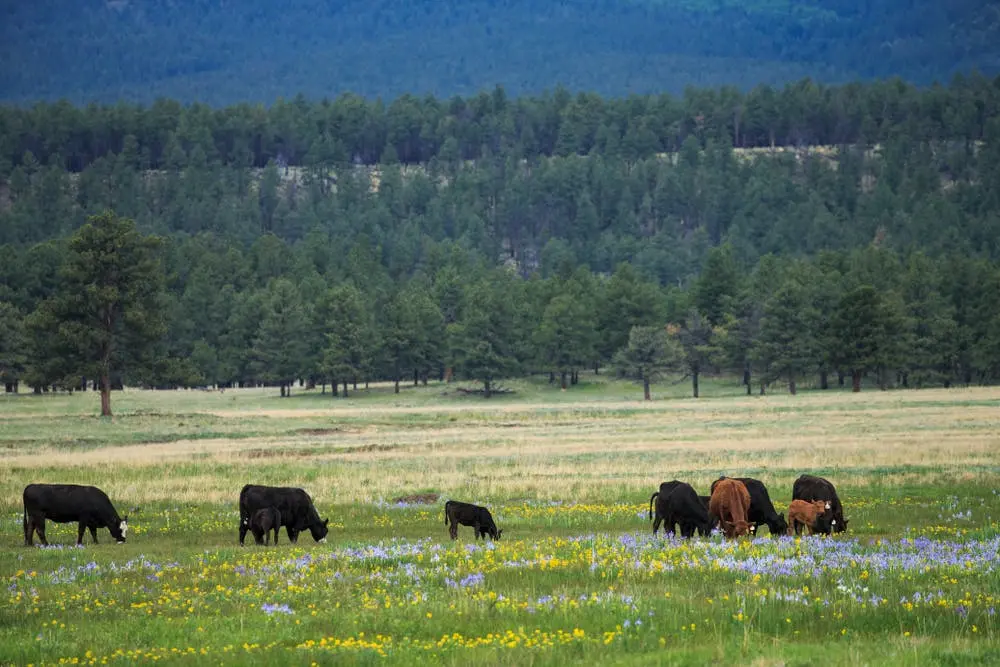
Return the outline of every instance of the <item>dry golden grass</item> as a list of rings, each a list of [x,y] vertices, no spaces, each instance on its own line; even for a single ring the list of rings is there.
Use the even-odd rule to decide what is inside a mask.
[[[598,401],[431,404],[427,406],[387,405],[261,409],[257,404],[242,405],[239,392],[209,398],[203,412],[229,421],[261,416],[279,423],[277,435],[264,437],[194,439],[163,443],[99,447],[83,451],[12,446],[1,462],[3,503],[17,504],[23,483],[31,481],[78,481],[96,483],[136,504],[157,501],[198,502],[231,500],[246,481],[303,485],[324,502],[364,502],[422,490],[484,496],[558,498],[570,495],[609,495],[620,489],[651,488],[676,475],[703,486],[719,475],[750,472],[765,479],[789,481],[802,472],[821,470],[854,484],[903,484],[939,476],[989,477],[1000,459],[1000,388],[854,394],[836,393],[651,402]],[[302,418],[329,417],[329,428],[302,429]],[[452,414],[456,420],[407,421],[407,415]],[[0,413],[3,420],[37,418],[38,414]],[[76,417],[45,414],[54,426]],[[338,427],[338,418],[353,418],[349,428]],[[187,413],[191,407],[172,408]]]

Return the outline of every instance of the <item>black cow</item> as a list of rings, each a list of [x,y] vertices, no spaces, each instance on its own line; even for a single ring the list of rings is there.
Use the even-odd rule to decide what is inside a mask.
[[[270,544],[270,534],[273,529],[274,536],[274,544],[277,545],[279,537],[279,530],[281,526],[281,515],[279,511],[273,507],[258,510],[251,516],[249,530],[254,536],[256,544]]]
[[[258,510],[273,507],[280,513],[281,522],[285,527],[288,538],[291,543],[296,543],[300,532],[308,528],[316,543],[325,542],[328,531],[327,527],[329,519],[321,519],[309,495],[302,488],[261,486],[247,484],[241,491],[239,499],[240,523],[239,535],[240,545],[244,544],[245,536],[250,527],[251,516]]]
[[[680,524],[680,533],[682,537],[689,538],[693,537],[696,530],[703,536],[707,536],[711,533],[712,522],[707,509],[693,487],[686,483],[675,480],[661,484],[659,492],[652,495],[656,500],[656,517],[653,528],[654,536],[663,520],[665,532],[673,532],[676,524]]]
[[[449,532],[451,539],[457,539],[459,524],[473,527],[477,539],[489,536],[494,540],[499,540],[503,531],[498,530],[492,516],[487,508],[458,501],[450,500],[445,503],[445,525],[450,523]]]
[[[96,487],[70,484],[30,484],[23,490],[23,502],[24,506],[23,525],[26,546],[33,546],[33,532],[37,532],[41,545],[48,545],[45,534],[45,519],[58,523],[79,522],[77,544],[82,546],[84,533],[88,528],[96,545],[97,541],[97,528],[106,527],[118,544],[126,543],[127,516],[120,517],[106,494]]]
[[[793,484],[793,500],[801,500],[810,501],[821,500],[829,502],[831,506],[832,528],[833,532],[842,532],[846,530],[848,522],[843,516],[843,507],[833,484],[824,478],[803,473]]]
[[[778,514],[775,509],[764,484],[759,479],[738,477],[733,479],[743,482],[750,495],[751,501],[747,521],[757,524],[765,523],[768,527],[771,537],[777,537],[786,534],[788,526],[787,522],[783,514]],[[718,482],[727,477],[723,476],[714,482],[711,487],[713,492]]]

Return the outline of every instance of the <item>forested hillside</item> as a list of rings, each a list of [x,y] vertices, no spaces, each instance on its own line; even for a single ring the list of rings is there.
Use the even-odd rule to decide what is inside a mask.
[[[538,93],[559,85],[611,95],[667,91],[680,93],[686,85],[751,87],[759,83],[778,84],[808,75],[828,83],[895,75],[923,85],[977,68],[990,76],[1000,71],[1000,17],[996,3],[985,0],[796,0],[548,0],[415,0],[290,0],[285,2],[197,0],[43,0],[5,4],[0,25],[0,100],[23,102],[66,97],[76,102],[129,100],[151,102],[159,96],[218,105],[246,100],[266,103],[301,92],[316,98],[350,91],[369,97],[471,94],[498,83],[514,94]]]
[[[756,391],[775,382],[826,385],[833,375],[886,386],[994,382],[1000,371],[1000,80],[960,76],[948,86],[919,89],[893,82],[827,88],[805,81],[777,90],[691,90],[682,98],[659,96],[615,100],[565,93],[510,99],[500,89],[468,99],[399,98],[386,105],[353,97],[261,107],[186,107],[165,101],[149,106],[0,108],[0,299],[0,378],[42,387],[79,385],[78,363],[55,314],[79,310],[65,290],[99,265],[87,218],[108,209],[136,221],[139,232],[164,236],[154,252],[163,269],[163,292],[151,293],[166,333],[140,355],[110,345],[120,380],[156,386],[349,381],[438,377],[446,374],[487,383],[532,370],[573,378],[582,368],[609,368],[634,377],[741,372]],[[124,320],[104,332],[113,336],[158,329],[158,321]]]

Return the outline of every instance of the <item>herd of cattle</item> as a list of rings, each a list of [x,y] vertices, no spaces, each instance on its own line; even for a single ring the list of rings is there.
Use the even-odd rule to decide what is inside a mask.
[[[662,523],[671,533],[679,524],[681,536],[689,538],[698,533],[706,537],[718,526],[728,539],[755,533],[759,523],[767,524],[772,535],[799,533],[804,528],[810,533],[828,534],[846,530],[847,522],[834,486],[825,478],[802,474],[794,483],[788,519],[776,512],[764,483],[752,478],[720,478],[712,483],[710,496],[699,496],[691,485],[677,480],[662,483],[650,499],[649,519],[653,519],[653,506],[655,502],[654,536]],[[88,529],[97,544],[97,528],[107,528],[117,543],[125,543],[128,529],[127,516],[120,516],[106,494],[97,487],[65,484],[30,484],[23,491],[25,545],[32,546],[35,532],[42,545],[46,545],[45,520],[61,523],[78,522],[77,545],[82,545],[84,533]],[[243,546],[247,532],[251,532],[257,544],[270,544],[271,532],[277,545],[280,526],[284,526],[290,542],[295,543],[300,533],[307,529],[318,544],[326,541],[329,519],[321,519],[310,496],[301,488],[248,485],[240,491],[239,502],[240,521],[239,540]],[[457,539],[459,525],[473,527],[476,538],[500,539],[501,533],[487,507],[450,500],[444,504],[445,520],[451,539]]]
[[[834,486],[826,479],[811,475],[801,475],[794,483],[788,519],[776,512],[766,487],[759,479],[721,477],[712,483],[709,496],[699,496],[690,484],[675,480],[663,483],[650,499],[649,519],[653,519],[653,507],[655,502],[654,536],[662,523],[665,530],[671,532],[679,524],[681,537],[692,537],[696,531],[706,537],[717,526],[729,538],[756,533],[758,524],[766,524],[771,535],[800,534],[804,527],[809,533],[829,534],[846,530],[848,521],[843,517],[843,508]]]

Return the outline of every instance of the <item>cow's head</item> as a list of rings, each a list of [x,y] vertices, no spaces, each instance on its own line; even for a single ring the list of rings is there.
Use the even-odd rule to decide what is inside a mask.
[[[120,521],[117,526],[112,526],[108,528],[119,545],[126,542],[128,527],[127,520],[128,522],[128,515],[125,515]]]
[[[499,540],[502,534],[503,530],[499,528],[499,530],[494,528],[491,537],[495,540]]]
[[[741,519],[734,522],[722,521],[724,531],[727,535],[736,537],[746,535],[753,535],[756,531],[756,524]]]
[[[775,537],[786,534],[788,528],[788,524],[784,514],[777,514],[777,517],[773,524],[774,525],[769,525],[771,535]],[[756,530],[756,525],[754,525],[754,535]]]
[[[317,543],[325,543],[328,532],[328,525],[329,519],[326,519],[321,522],[317,521],[310,525],[309,528],[312,536]]]
[[[843,532],[847,530],[848,519],[842,519],[842,521],[837,521],[833,529],[837,532]]]

